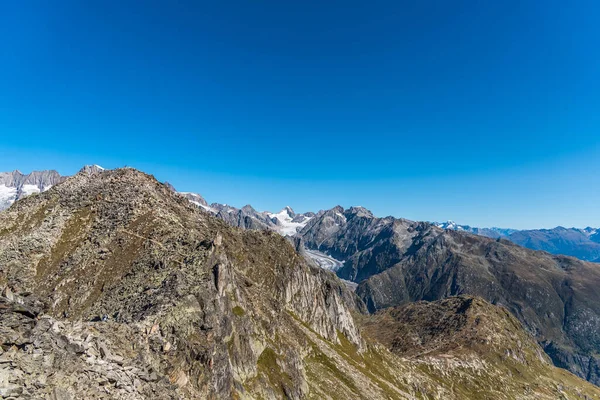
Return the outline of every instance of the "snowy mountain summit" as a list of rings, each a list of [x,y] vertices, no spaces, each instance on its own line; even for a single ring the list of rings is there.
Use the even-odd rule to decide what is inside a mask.
[[[277,226],[276,231],[285,236],[291,236],[295,234],[306,225],[308,221],[312,218],[312,215],[302,214],[296,214],[290,206],[286,206],[278,213],[270,213],[268,214],[272,221]]]

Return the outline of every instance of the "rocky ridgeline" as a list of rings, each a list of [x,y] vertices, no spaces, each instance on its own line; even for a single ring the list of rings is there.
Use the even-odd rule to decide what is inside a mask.
[[[38,187],[39,191],[44,191],[45,189],[55,185],[64,181],[66,177],[61,176],[58,172],[53,170],[43,171],[35,171],[28,174],[24,174],[17,170],[10,172],[4,172],[0,173],[0,184],[9,187],[21,188],[25,185],[32,185]]]

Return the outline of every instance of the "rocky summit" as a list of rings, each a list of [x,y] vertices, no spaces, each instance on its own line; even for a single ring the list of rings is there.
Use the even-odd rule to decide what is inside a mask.
[[[3,398],[92,399],[350,399],[557,399],[600,399],[600,389],[566,371],[553,366],[530,334],[505,309],[470,296],[391,309],[370,316],[363,302],[332,273],[309,264],[284,237],[273,232],[245,230],[230,225],[144,173],[129,168],[109,171],[87,169],[39,194],[20,199],[0,215],[0,394]],[[352,214],[362,218],[366,211],[356,209]]]

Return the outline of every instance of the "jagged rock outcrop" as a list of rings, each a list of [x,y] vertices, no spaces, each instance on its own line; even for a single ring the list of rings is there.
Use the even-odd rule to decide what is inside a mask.
[[[240,209],[231,206],[214,203],[210,205],[216,212],[216,216],[232,226],[250,230],[270,230],[271,227],[275,225],[271,220],[267,213],[261,213],[257,211],[248,204]]]
[[[107,171],[102,167],[98,165],[86,165],[78,172],[90,175],[91,175]]]
[[[250,205],[245,206],[240,209],[226,204],[213,203],[209,206],[200,202],[195,200],[192,196],[199,196],[192,193],[184,193],[184,196],[207,211],[228,223],[229,225],[249,230],[270,230],[279,233],[284,236],[294,236],[298,230],[305,226],[315,214],[310,212],[302,214],[296,214],[290,207],[286,207],[278,213],[260,212],[256,210]]]

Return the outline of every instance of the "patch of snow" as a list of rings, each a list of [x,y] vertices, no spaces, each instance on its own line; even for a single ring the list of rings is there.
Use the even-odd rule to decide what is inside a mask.
[[[287,206],[278,213],[268,213],[268,216],[272,219],[274,218],[278,220],[279,224],[276,228],[277,232],[284,236],[291,236],[297,233],[298,230],[303,228],[308,222],[311,218],[306,218],[301,222],[293,222],[293,212],[289,206]]]
[[[14,203],[15,200],[17,195],[17,188],[12,187],[8,187],[5,185],[0,185],[0,210],[7,208]]]
[[[39,188],[37,185],[26,184],[22,186],[21,190],[24,196],[28,196],[35,193],[40,193],[40,189]]]
[[[598,233],[598,229],[589,227],[582,229],[579,230],[588,237],[590,237],[595,235]]]
[[[205,206],[204,204],[198,203],[200,202],[190,200],[192,203],[202,208],[207,211],[212,213],[217,214],[217,210],[209,206]]]
[[[96,164],[93,166],[102,171],[103,171],[106,169]]]

